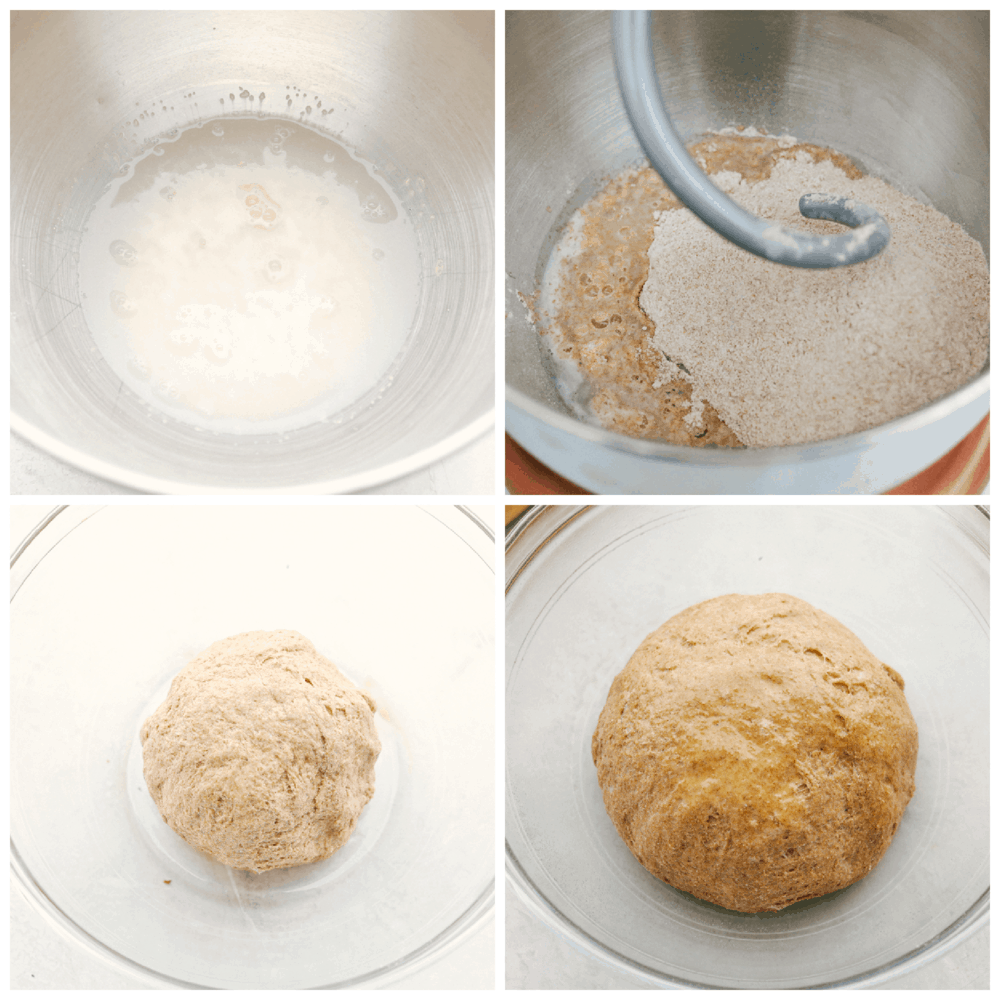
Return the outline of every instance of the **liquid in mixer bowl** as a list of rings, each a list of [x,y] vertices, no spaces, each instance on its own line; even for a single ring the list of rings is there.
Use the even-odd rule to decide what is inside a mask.
[[[155,409],[208,430],[231,433],[285,432],[321,420],[356,403],[386,380],[414,322],[420,286],[420,260],[413,228],[401,203],[372,165],[324,133],[278,117],[225,117],[166,133],[121,171],[90,212],[81,244],[79,276],[83,313],[100,352],[123,384]]]

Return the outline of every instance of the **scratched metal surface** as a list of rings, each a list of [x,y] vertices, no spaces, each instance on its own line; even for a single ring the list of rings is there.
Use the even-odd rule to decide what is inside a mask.
[[[524,448],[556,472],[592,492],[608,494],[702,494],[880,492],[912,476],[961,440],[987,413],[988,372],[926,408],[872,431],[818,444],[724,454],[628,437],[579,422],[560,398],[542,356],[537,331],[519,297],[535,294],[551,251],[568,219],[615,173],[644,159],[620,99],[612,57],[610,14],[597,11],[509,11],[506,22],[506,143],[505,362],[508,406],[507,429]],[[653,44],[660,87],[678,133],[686,142],[710,129],[745,124],[832,147],[855,159],[863,168],[943,212],[981,242],[989,258],[989,12],[656,11],[653,18]]]
[[[143,491],[170,493],[264,491],[340,492],[368,488],[431,464],[474,440],[490,426],[494,401],[494,119],[493,13],[91,12],[18,13],[12,23],[11,165],[11,407],[13,428],[41,448],[94,474]],[[363,412],[338,426],[316,424],[288,435],[211,435],[151,413],[114,375],[93,344],[80,309],[76,257],[87,212],[121,167],[166,131],[225,113],[249,113],[261,110],[326,128],[379,167],[393,188],[419,190],[410,206],[424,271],[418,317],[391,381]],[[263,103],[229,98],[230,93],[266,94]],[[324,115],[311,106],[321,97]]]

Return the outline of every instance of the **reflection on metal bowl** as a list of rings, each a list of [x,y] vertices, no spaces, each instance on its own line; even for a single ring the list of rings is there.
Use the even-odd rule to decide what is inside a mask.
[[[11,408],[13,429],[66,462],[137,489],[158,492],[338,492],[375,486],[442,458],[486,432],[492,424],[494,343],[493,194],[494,79],[492,13],[212,12],[60,12],[19,14],[13,21],[11,138],[12,254]],[[327,131],[379,169],[382,181],[398,192],[415,190],[410,209],[424,276],[410,336],[385,377],[353,410],[284,434],[215,434],[156,413],[120,383],[95,347],[80,309],[77,258],[86,215],[119,169],[166,132],[229,113],[243,115],[261,110]]]
[[[602,12],[577,14],[518,12],[507,16],[506,366],[508,432],[531,454],[579,486],[596,493],[662,494],[883,492],[914,475],[958,443],[988,412],[988,369],[961,388],[912,413],[876,428],[819,443],[752,450],[698,449],[629,437],[581,422],[569,412],[543,365],[536,331],[518,295],[534,294],[563,223],[597,191],[601,178],[643,159],[619,96],[612,58],[610,17]],[[864,169],[928,203],[960,225],[989,252],[988,113],[988,15],[972,13],[660,12],[652,19],[660,85],[675,125],[685,139],[732,124],[747,124],[834,148],[853,158]]]

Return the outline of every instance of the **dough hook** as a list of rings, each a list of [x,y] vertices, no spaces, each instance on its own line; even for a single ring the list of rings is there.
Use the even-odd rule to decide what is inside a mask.
[[[662,99],[653,55],[650,11],[617,11],[612,14],[614,60],[625,108],[640,143],[655,169],[678,199],[714,230],[743,249],[777,263],[806,268],[830,268],[860,263],[877,255],[891,240],[887,221],[874,209],[854,199],[816,193],[802,195],[798,209],[803,216],[834,221],[853,228],[851,232],[830,236],[818,236],[786,228],[747,212],[713,184],[688,153],[674,129]]]

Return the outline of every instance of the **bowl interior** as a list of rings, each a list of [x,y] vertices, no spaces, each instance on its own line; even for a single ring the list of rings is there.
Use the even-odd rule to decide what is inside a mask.
[[[658,12],[653,17],[654,49],[663,99],[681,136],[690,140],[712,129],[743,124],[829,146],[853,158],[865,171],[880,177],[955,220],[989,252],[988,14],[929,12]],[[620,100],[612,59],[610,16],[605,13],[515,12],[507,21],[506,377],[513,402],[545,421],[550,413],[572,417],[544,367],[536,331],[521,298],[535,294],[552,249],[569,217],[613,174],[644,159]],[[612,446],[627,447],[620,435],[604,431],[600,438]]]
[[[18,15],[12,30],[12,408],[17,429],[76,463],[146,489],[166,484],[224,489],[285,489],[312,483],[347,489],[374,484],[437,457],[486,429],[493,406],[493,122],[492,13],[211,12],[165,13],[85,12]],[[121,166],[169,130],[223,115],[262,113],[302,122],[329,133],[377,167],[405,207],[417,237],[421,270],[420,302],[408,341],[383,381],[349,410],[289,434],[212,434],[152,412],[110,370],[91,340],[81,312],[77,272],[80,234],[90,208]]]
[[[15,878],[38,910],[75,940],[157,983],[206,988],[312,988],[381,983],[413,970],[480,925],[492,909],[494,858],[493,781],[493,543],[488,531],[457,507],[249,507],[66,508],[19,555],[13,569],[11,835]],[[163,823],[144,783],[138,731],[179,670],[213,641],[245,630],[297,629],[378,703],[376,722],[383,746],[376,768],[376,790],[348,844],[325,861],[256,875],[231,869],[194,850]]]
[[[989,679],[988,518],[974,507],[605,507],[548,507],[520,526],[508,552],[506,715],[506,815],[508,880],[537,914],[579,948],[649,984],[768,989],[816,987],[848,982],[875,984],[931,958],[965,933],[973,917],[982,923],[989,885],[988,695]],[[886,855],[868,876],[844,890],[767,914],[740,914],[703,902],[658,881],[635,860],[607,816],[590,753],[591,738],[613,679],[645,636],[677,612],[700,601],[728,593],[776,592],[797,596],[828,612],[857,634],[875,655],[899,671],[920,735],[915,791]]]

